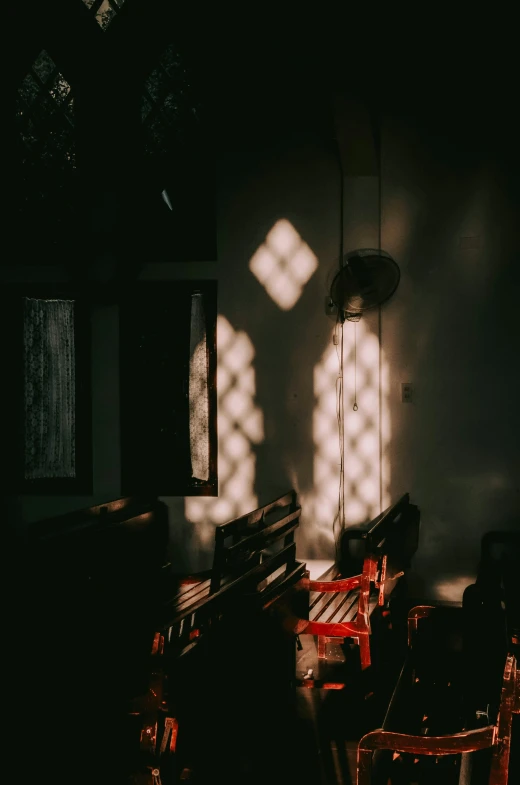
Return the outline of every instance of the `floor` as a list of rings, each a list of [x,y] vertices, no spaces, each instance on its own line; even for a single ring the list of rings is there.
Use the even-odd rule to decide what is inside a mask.
[[[311,668],[316,679],[324,676],[327,682],[345,685],[340,689],[320,689],[298,686],[293,704],[279,698],[281,681],[277,682],[274,660],[270,660],[270,652],[261,647],[262,634],[259,630],[257,677],[252,690],[244,690],[240,730],[230,742],[222,759],[223,765],[219,776],[213,778],[214,768],[204,785],[225,781],[242,785],[355,785],[357,743],[365,733],[381,726],[407,651],[407,615],[410,607],[421,602],[404,596],[393,600],[390,626],[374,620],[372,631],[373,667],[361,672],[358,646],[329,644],[328,661],[318,660],[314,636],[300,636],[302,647],[297,653],[296,664],[297,675],[302,681]],[[441,785],[488,785],[486,752],[475,756],[422,757],[416,761],[409,755],[390,761],[391,779],[386,774],[373,785]],[[509,784],[519,782],[520,746],[517,741],[519,717],[515,717]],[[440,714],[450,711],[440,690],[438,703]],[[220,718],[226,726],[226,711]],[[258,708],[252,716],[251,704]]]
[[[316,641],[313,636],[300,636],[302,648],[296,659],[297,676],[303,678],[310,668],[316,677],[325,676],[326,681],[344,684],[343,689],[324,689],[297,687],[291,698],[283,688],[284,672],[273,652],[281,649],[260,630],[242,630],[232,650],[233,670],[230,674],[234,683],[243,683],[245,688],[236,694],[231,690],[214,702],[220,706],[210,733],[212,750],[208,753],[205,774],[192,781],[209,785],[223,781],[228,785],[272,785],[354,785],[357,742],[365,732],[380,726],[406,651],[406,611],[402,612],[404,627],[397,617],[391,629],[380,627],[372,629],[376,656],[372,668],[361,672],[358,647],[354,645],[335,646],[330,643],[327,662],[317,659]],[[320,577],[329,565],[324,562],[311,571],[312,577]],[[217,668],[215,675],[221,678],[230,658],[229,652],[226,661]],[[244,640],[248,641],[247,648],[240,648]],[[262,645],[268,638],[269,646]],[[241,671],[244,661],[248,665]]]

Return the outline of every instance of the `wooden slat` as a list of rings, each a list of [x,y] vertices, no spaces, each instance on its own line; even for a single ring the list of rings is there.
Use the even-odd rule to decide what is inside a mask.
[[[290,513],[283,518],[255,533],[245,537],[241,540],[233,545],[227,548],[225,554],[226,562],[230,563],[236,554],[246,549],[252,551],[256,550],[260,547],[263,549],[267,547],[274,541],[296,529],[299,526],[297,521],[301,513],[301,508]]]
[[[266,588],[262,593],[262,598],[263,608],[265,609],[274,602],[289,588],[299,581],[305,573],[306,566],[304,562],[297,561],[294,569],[287,573],[279,583],[275,581]]]
[[[334,598],[334,594],[321,593],[317,594],[311,593],[310,596],[309,617],[317,621],[323,614]]]
[[[354,618],[357,612],[357,606],[359,594],[359,590],[355,590],[338,596],[342,597],[342,601],[338,604],[334,613],[329,617],[328,621],[332,623],[354,620]],[[349,614],[355,607],[355,611],[351,619]]]
[[[172,598],[167,605],[168,609],[172,609],[175,608],[176,612],[181,612],[185,609],[210,593],[210,580],[208,579],[198,584],[194,584],[185,592]]]
[[[274,570],[282,564],[289,561],[288,556],[295,553],[295,545],[293,543],[284,548],[276,554],[267,562],[263,562],[252,569],[247,573],[243,574],[236,578],[229,576],[226,577],[227,583],[217,591],[199,600],[191,605],[184,607],[180,613],[175,613],[164,626],[167,627],[173,626],[184,617],[204,607],[208,614],[220,602],[225,601],[229,601],[236,590],[240,587],[245,587],[248,583],[259,582],[270,570]]]
[[[258,508],[250,513],[239,517],[229,522],[217,526],[216,535],[219,538],[224,538],[244,531],[258,523],[278,508],[288,507],[295,504],[296,496],[293,490],[266,505]]]
[[[335,615],[339,605],[341,605],[342,601],[346,595],[339,593],[325,596],[329,598],[318,614],[313,614],[312,619],[314,621],[320,621],[329,622],[331,618]]]

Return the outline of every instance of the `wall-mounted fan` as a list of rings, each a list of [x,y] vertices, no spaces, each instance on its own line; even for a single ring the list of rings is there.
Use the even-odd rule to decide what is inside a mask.
[[[400,280],[400,270],[394,259],[387,252],[373,249],[359,249],[346,254],[343,258],[342,266],[333,279],[330,289],[330,300],[340,319],[358,320],[364,311],[374,308],[388,300],[396,290]]]

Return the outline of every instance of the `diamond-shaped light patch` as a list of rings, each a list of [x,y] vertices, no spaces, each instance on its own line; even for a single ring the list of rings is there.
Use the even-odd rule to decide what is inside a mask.
[[[296,303],[300,297],[304,287],[315,271],[318,265],[317,258],[311,249],[302,239],[290,222],[285,219],[280,219],[273,227],[262,244],[250,260],[250,270],[264,287],[275,303],[283,310],[290,310]]]

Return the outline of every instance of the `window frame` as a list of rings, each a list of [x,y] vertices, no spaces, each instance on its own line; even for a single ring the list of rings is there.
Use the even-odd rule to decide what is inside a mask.
[[[5,479],[15,493],[26,495],[87,495],[92,493],[93,487],[92,456],[92,406],[91,389],[92,383],[91,360],[91,309],[88,297],[68,284],[32,283],[28,284],[4,284],[3,290],[8,299],[2,310],[2,331],[6,365],[9,369],[10,387],[4,391],[4,411],[12,413],[7,431],[6,447],[7,469]],[[74,316],[75,374],[75,448],[76,476],[72,478],[52,478],[30,479],[25,478],[24,399],[24,389],[23,300],[28,297],[39,299],[69,299],[75,301]]]
[[[118,297],[119,311],[119,388],[121,451],[121,494],[148,492],[163,496],[218,496],[218,443],[217,372],[217,281],[212,279],[197,280],[184,279],[164,281],[139,281],[125,287],[125,294],[134,301],[136,297],[155,297],[154,291],[160,291],[163,296],[165,287],[171,288],[172,296],[178,295],[187,297],[197,292],[201,292],[205,296],[204,307],[206,318],[206,335],[208,379],[209,427],[209,480],[191,482],[179,477],[172,477],[167,487],[152,487],[140,482],[139,465],[132,465],[127,447],[131,436],[132,424],[137,413],[130,414],[126,403],[125,388],[127,383],[132,384],[132,369],[124,367],[127,360],[127,348],[124,344],[124,331],[121,326],[125,316],[122,310],[125,295]],[[189,389],[189,371],[182,380],[185,390]],[[142,462],[147,459],[143,455]]]

